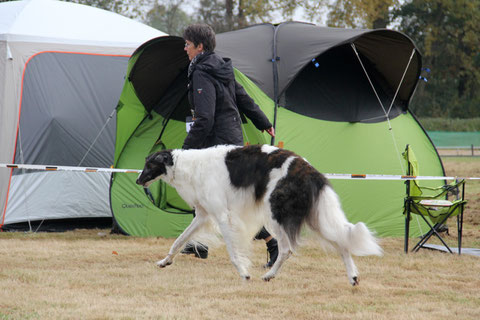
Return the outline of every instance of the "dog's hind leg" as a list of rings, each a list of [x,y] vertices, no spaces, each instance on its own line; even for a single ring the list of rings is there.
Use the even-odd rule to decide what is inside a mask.
[[[263,281],[268,281],[273,279],[282,266],[284,262],[288,259],[291,254],[290,246],[290,242],[287,234],[281,226],[274,226],[277,224],[273,222],[272,226],[274,229],[277,238],[278,246],[279,253],[277,259],[270,270],[262,276]]]
[[[342,258],[347,271],[348,280],[352,286],[355,286],[359,284],[358,273],[357,267],[356,266],[350,253],[347,249],[335,246],[340,254]]]
[[[200,210],[196,209],[196,215],[188,227],[184,231],[175,241],[171,247],[168,254],[165,258],[161,260],[156,263],[158,266],[162,268],[173,263],[173,259],[180,250],[188,240],[190,240],[192,236],[196,233],[205,222],[207,218],[204,214],[202,214]]]
[[[244,280],[250,280],[250,275],[248,271],[248,259],[245,254],[241,254],[243,253],[236,246],[241,244],[242,239],[235,238],[235,232],[228,221],[219,221],[218,223],[220,230],[225,242],[227,250],[229,254],[231,262],[235,267],[240,275]]]

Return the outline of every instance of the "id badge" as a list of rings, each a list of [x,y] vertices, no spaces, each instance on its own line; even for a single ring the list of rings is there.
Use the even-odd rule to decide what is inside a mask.
[[[194,123],[193,118],[192,116],[187,116],[186,119],[186,131],[188,134],[190,130]]]

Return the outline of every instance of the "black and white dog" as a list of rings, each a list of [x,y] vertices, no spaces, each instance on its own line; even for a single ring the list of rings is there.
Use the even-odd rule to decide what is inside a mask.
[[[352,224],[348,222],[342,209],[338,198],[326,178],[301,157],[292,152],[267,145],[254,145],[245,147],[231,146],[221,146],[198,150],[167,150],[158,152],[147,157],[145,166],[136,183],[147,188],[154,181],[161,179],[173,186],[184,200],[197,212],[192,222],[176,240],[165,258],[157,263],[160,268],[172,264],[174,257],[187,241],[191,239],[203,226],[212,223],[217,225],[223,237],[232,262],[242,278],[249,279],[248,245],[263,225],[278,239],[279,255],[274,265],[261,279],[267,281],[275,277],[281,266],[298,245],[298,239],[302,228],[305,224],[318,234],[322,244],[335,249],[342,257],[346,267],[349,281],[353,286],[358,284],[358,272],[351,255],[382,255],[382,251],[376,239],[363,223]]]

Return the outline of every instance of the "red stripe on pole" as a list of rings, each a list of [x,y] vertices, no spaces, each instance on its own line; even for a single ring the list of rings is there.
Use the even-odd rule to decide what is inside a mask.
[[[366,175],[364,174],[352,174],[351,177],[354,178],[366,178]]]

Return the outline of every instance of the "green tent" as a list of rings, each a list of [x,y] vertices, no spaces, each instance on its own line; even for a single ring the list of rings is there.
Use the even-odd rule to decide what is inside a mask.
[[[401,33],[388,30],[357,30],[326,28],[303,23],[290,22],[278,25],[262,24],[240,30],[217,35],[217,54],[232,58],[237,79],[275,125],[277,136],[274,142],[258,131],[247,120],[243,118],[244,140],[250,144],[283,142],[284,147],[302,155],[322,173],[384,174],[404,174],[406,169],[400,154],[408,143],[415,149],[423,175],[445,175],[439,156],[432,143],[418,122],[408,109],[408,104],[417,86],[421,68],[421,56],[410,39]],[[145,43],[131,57],[117,112],[117,135],[115,153],[115,168],[141,169],[148,154],[163,148],[180,148],[186,135],[185,118],[191,113],[186,96],[188,58],[183,51],[184,41],[177,37],[160,37]],[[122,230],[131,235],[176,237],[192,220],[191,210],[171,187],[159,182],[152,185],[149,194],[135,184],[136,175],[119,173],[112,175],[111,202],[113,216]],[[339,195],[348,218],[353,223],[363,221],[380,236],[402,236],[404,232],[403,201],[406,187],[402,181],[332,180],[332,185]],[[411,223],[412,235],[421,234],[422,223]]]

